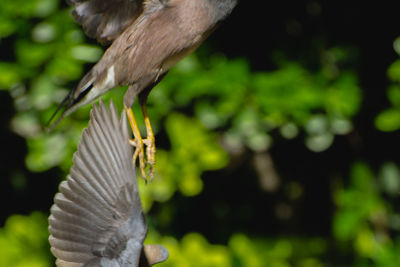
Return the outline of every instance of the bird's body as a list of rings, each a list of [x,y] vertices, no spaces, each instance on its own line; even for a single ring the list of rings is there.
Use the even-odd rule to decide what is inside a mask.
[[[107,43],[112,42],[101,59],[84,77],[73,91],[68,96],[62,104],[67,106],[59,120],[81,106],[91,102],[108,91],[118,86],[129,86],[124,98],[124,104],[127,111],[132,106],[137,96],[142,97],[141,103],[144,115],[147,117],[144,107],[150,91],[176,63],[195,50],[212,31],[218,23],[222,20],[232,11],[238,0],[88,0],[70,0],[71,4],[75,5],[74,13],[76,20],[82,24],[87,34],[92,37],[96,37],[100,42]],[[137,141],[142,142],[138,136],[139,132],[134,119],[128,116]],[[149,122],[146,126],[148,132],[152,130]],[[142,145],[136,143],[137,148]]]
[[[72,98],[77,99],[83,94],[83,98],[69,109],[68,113],[82,105],[89,103],[98,97],[117,86],[133,85],[124,99],[125,105],[129,107],[133,104],[135,97],[147,87],[155,82],[173,66],[183,58],[195,50],[215,27],[221,16],[211,3],[218,0],[171,0],[167,1],[151,0],[145,2],[143,13],[114,40],[101,59],[81,81],[74,91]]]
[[[132,105],[136,95],[149,85],[157,81],[157,77],[159,77],[166,72],[181,59],[194,50],[202,41],[209,25],[190,24],[180,23],[184,15],[180,15],[183,6],[179,5],[175,7],[161,9],[157,9],[148,14],[146,13],[137,19],[135,23],[129,26],[112,44],[108,49],[102,58],[93,68],[82,81],[77,88],[74,94],[75,99],[89,86],[93,83],[93,87],[88,93],[86,98],[89,102],[93,99],[117,86],[135,85],[133,91],[129,93],[125,99],[126,106]],[[207,7],[203,7],[196,5],[191,8],[198,8],[198,15],[207,15]],[[178,0],[174,0],[183,2],[194,3],[190,1]],[[147,37],[152,35],[152,39]]]

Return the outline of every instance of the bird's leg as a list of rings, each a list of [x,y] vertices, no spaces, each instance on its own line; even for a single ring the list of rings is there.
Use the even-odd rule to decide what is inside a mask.
[[[150,92],[155,85],[163,79],[167,72],[162,73],[164,74],[156,73],[156,76],[150,76],[146,79],[144,81],[148,82],[149,80],[156,79],[146,87],[143,88],[139,82],[130,86],[125,94],[124,99],[125,110],[126,110],[128,119],[130,123],[135,139],[130,141],[131,144],[136,147],[133,159],[135,165],[136,158],[139,157],[139,163],[141,171],[142,177],[147,181],[145,173],[145,166],[144,155],[143,142],[146,146],[146,154],[147,162],[149,165],[149,171],[150,181],[153,177],[153,167],[155,163],[155,155],[156,151],[154,134],[151,125],[149,117],[146,110],[146,106],[147,98]],[[136,122],[132,111],[130,107],[132,106],[137,95],[137,94],[144,118],[147,134],[146,139],[142,139]],[[140,90],[141,87],[143,90]]]
[[[127,116],[129,122],[134,136],[134,140],[129,140],[131,145],[135,146],[136,148],[133,157],[133,164],[134,166],[137,158],[138,156],[139,158],[139,165],[141,172],[142,177],[146,180],[145,169],[144,155],[143,142],[142,138],[131,107],[129,107],[125,106],[125,109]]]
[[[147,135],[146,139],[143,140],[143,142],[146,146],[146,152],[147,162],[149,165],[149,175],[151,180],[153,177],[153,167],[155,163],[155,155],[156,151],[154,134],[151,126],[150,119],[147,113],[146,106],[147,99],[148,93],[150,90],[146,92],[141,93],[143,94],[139,94],[139,103],[141,107],[143,115],[146,128]]]
[[[153,178],[153,166],[155,163],[155,155],[156,151],[154,134],[151,125],[150,120],[147,113],[145,105],[141,105],[142,111],[144,118],[147,133],[147,137],[143,141],[146,146],[146,150],[147,162],[150,166],[149,172],[150,178]]]

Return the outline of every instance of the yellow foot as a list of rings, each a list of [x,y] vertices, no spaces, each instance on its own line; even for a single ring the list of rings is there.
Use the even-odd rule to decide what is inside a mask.
[[[153,171],[153,167],[155,163],[155,152],[156,154],[155,142],[154,137],[150,136],[149,137],[143,140],[143,142],[146,146],[146,151],[147,163],[149,166],[149,173],[150,181],[152,180],[154,175]]]
[[[147,176],[145,170],[147,163],[149,166],[149,174],[150,182],[153,178],[153,167],[155,163],[155,155],[156,151],[155,144],[155,140],[151,125],[150,120],[147,114],[144,104],[141,104],[142,110],[144,116],[147,133],[147,139],[142,139],[134,116],[131,108],[125,107],[127,114],[128,119],[132,129],[134,135],[134,139],[130,140],[130,144],[136,148],[133,157],[133,164],[135,165],[136,160],[139,156],[139,165],[142,177],[148,182]],[[146,145],[146,156],[147,162],[145,162],[144,149],[143,143]]]
[[[136,165],[136,160],[139,156],[139,163],[140,171],[142,178],[146,180],[147,183],[147,176],[145,170],[146,165],[145,162],[143,143],[143,140],[141,136],[134,116],[131,108],[125,107],[128,119],[129,122],[133,132],[134,138],[133,140],[129,140],[130,144],[136,148],[134,153],[133,156],[133,165]],[[150,178],[152,178],[152,175],[150,175]]]
[[[139,156],[139,165],[141,173],[141,175],[147,182],[147,179],[145,171],[144,151],[143,144],[143,140],[140,138],[136,138],[138,139],[130,139],[129,142],[131,145],[135,147],[135,149],[132,160],[134,166],[135,164],[136,166],[136,160]]]
[[[149,166],[149,171],[150,181],[152,180],[154,175],[153,172],[153,167],[155,163],[155,155],[156,151],[154,134],[151,125],[149,117],[147,113],[145,105],[145,101],[140,101],[140,103],[142,111],[144,117],[145,127],[146,125],[147,138],[143,140],[144,144],[147,146],[146,151],[147,162]]]

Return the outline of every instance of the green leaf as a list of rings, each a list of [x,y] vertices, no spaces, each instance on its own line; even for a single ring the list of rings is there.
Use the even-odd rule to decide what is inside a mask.
[[[396,131],[396,130],[400,129],[400,111],[399,109],[391,108],[393,109],[388,109],[380,113],[375,119],[375,126],[378,130],[386,132]]]
[[[89,45],[78,45],[71,48],[71,55],[73,58],[87,62],[91,62],[94,63],[98,61],[102,55],[103,54],[103,50],[97,46]]]
[[[381,168],[380,175],[380,179],[381,185],[383,188],[385,192],[394,197],[398,195],[400,192],[400,171],[398,167],[395,163],[391,162],[389,162],[384,164]]]
[[[16,52],[19,64],[24,65],[22,66],[36,67],[43,64],[46,60],[52,57],[52,50],[53,52],[52,46],[43,44],[39,44],[24,40],[17,42],[16,47]]]
[[[18,65],[14,63],[10,63],[0,62],[0,74],[1,72],[0,79],[0,89],[4,90],[4,89],[8,90],[19,82],[21,81],[20,69],[19,69]]]
[[[332,85],[328,87],[326,98],[327,110],[330,113],[343,116],[348,117],[354,116],[360,108],[361,100],[361,91],[357,83],[357,79],[355,75],[349,72],[346,72],[341,74],[338,78]]]
[[[33,212],[30,216],[17,215],[13,215],[8,218],[3,228],[0,228],[0,266],[45,267],[52,266],[51,262],[50,249],[48,241],[47,220],[46,216],[44,214],[37,212]]]
[[[15,23],[15,21],[13,21],[13,19],[5,17],[0,15],[0,39],[7,37],[15,32],[17,29],[18,24]]]
[[[388,97],[390,101],[394,107],[400,108],[400,85],[396,85],[391,85],[388,89],[387,91]]]
[[[393,63],[392,63],[388,69],[387,73],[389,78],[393,81],[398,82],[400,81],[400,60],[397,60]]]

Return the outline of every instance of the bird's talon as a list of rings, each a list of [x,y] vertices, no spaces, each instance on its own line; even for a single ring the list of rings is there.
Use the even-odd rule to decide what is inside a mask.
[[[133,165],[135,165],[135,163],[139,153],[139,150],[135,150],[135,151],[132,158]]]
[[[143,143],[147,146],[151,145],[151,140],[147,139],[145,139],[144,138]]]
[[[135,146],[136,148],[133,157],[133,163],[135,164],[137,158],[139,158],[139,166],[142,178],[143,178],[147,181],[146,176],[145,168],[146,166],[144,152],[143,142],[141,139],[140,142],[134,141]]]
[[[132,160],[133,164],[135,165],[137,159],[139,158],[139,163],[140,173],[142,177],[146,182],[149,180],[151,181],[153,177],[153,173],[154,157],[155,152],[154,145],[146,139],[138,141],[135,139],[130,139],[129,141],[130,145],[134,146],[136,148],[135,149]],[[148,175],[146,175],[146,173],[145,169],[147,165],[150,165]],[[146,156],[145,155],[144,150],[144,146],[142,145],[146,145]],[[146,161],[145,158],[146,157]]]
[[[141,171],[141,175],[143,179],[147,180],[146,174],[145,171],[145,165],[144,156],[143,149],[141,153],[139,153],[139,166]]]
[[[149,169],[149,173],[150,183],[152,181],[154,177],[153,166],[154,165],[150,165]]]
[[[135,139],[129,139],[129,144],[134,147],[137,147],[137,143]]]
[[[154,138],[148,138],[142,141],[146,144],[146,152],[147,162],[150,166],[152,169],[152,167],[155,163],[155,158],[156,150],[154,140]]]
[[[126,107],[127,116],[131,126],[134,135],[134,139],[129,139],[129,144],[135,147],[133,158],[133,164],[135,165],[136,160],[139,156],[139,163],[140,173],[143,179],[147,182],[153,180],[153,167],[155,163],[155,154],[156,152],[154,136],[147,113],[143,105],[142,108],[145,119],[147,134],[147,139],[142,139],[134,117],[133,113],[131,109]],[[145,168],[149,165],[148,175],[146,175]],[[144,145],[146,145],[146,153],[144,150]]]

